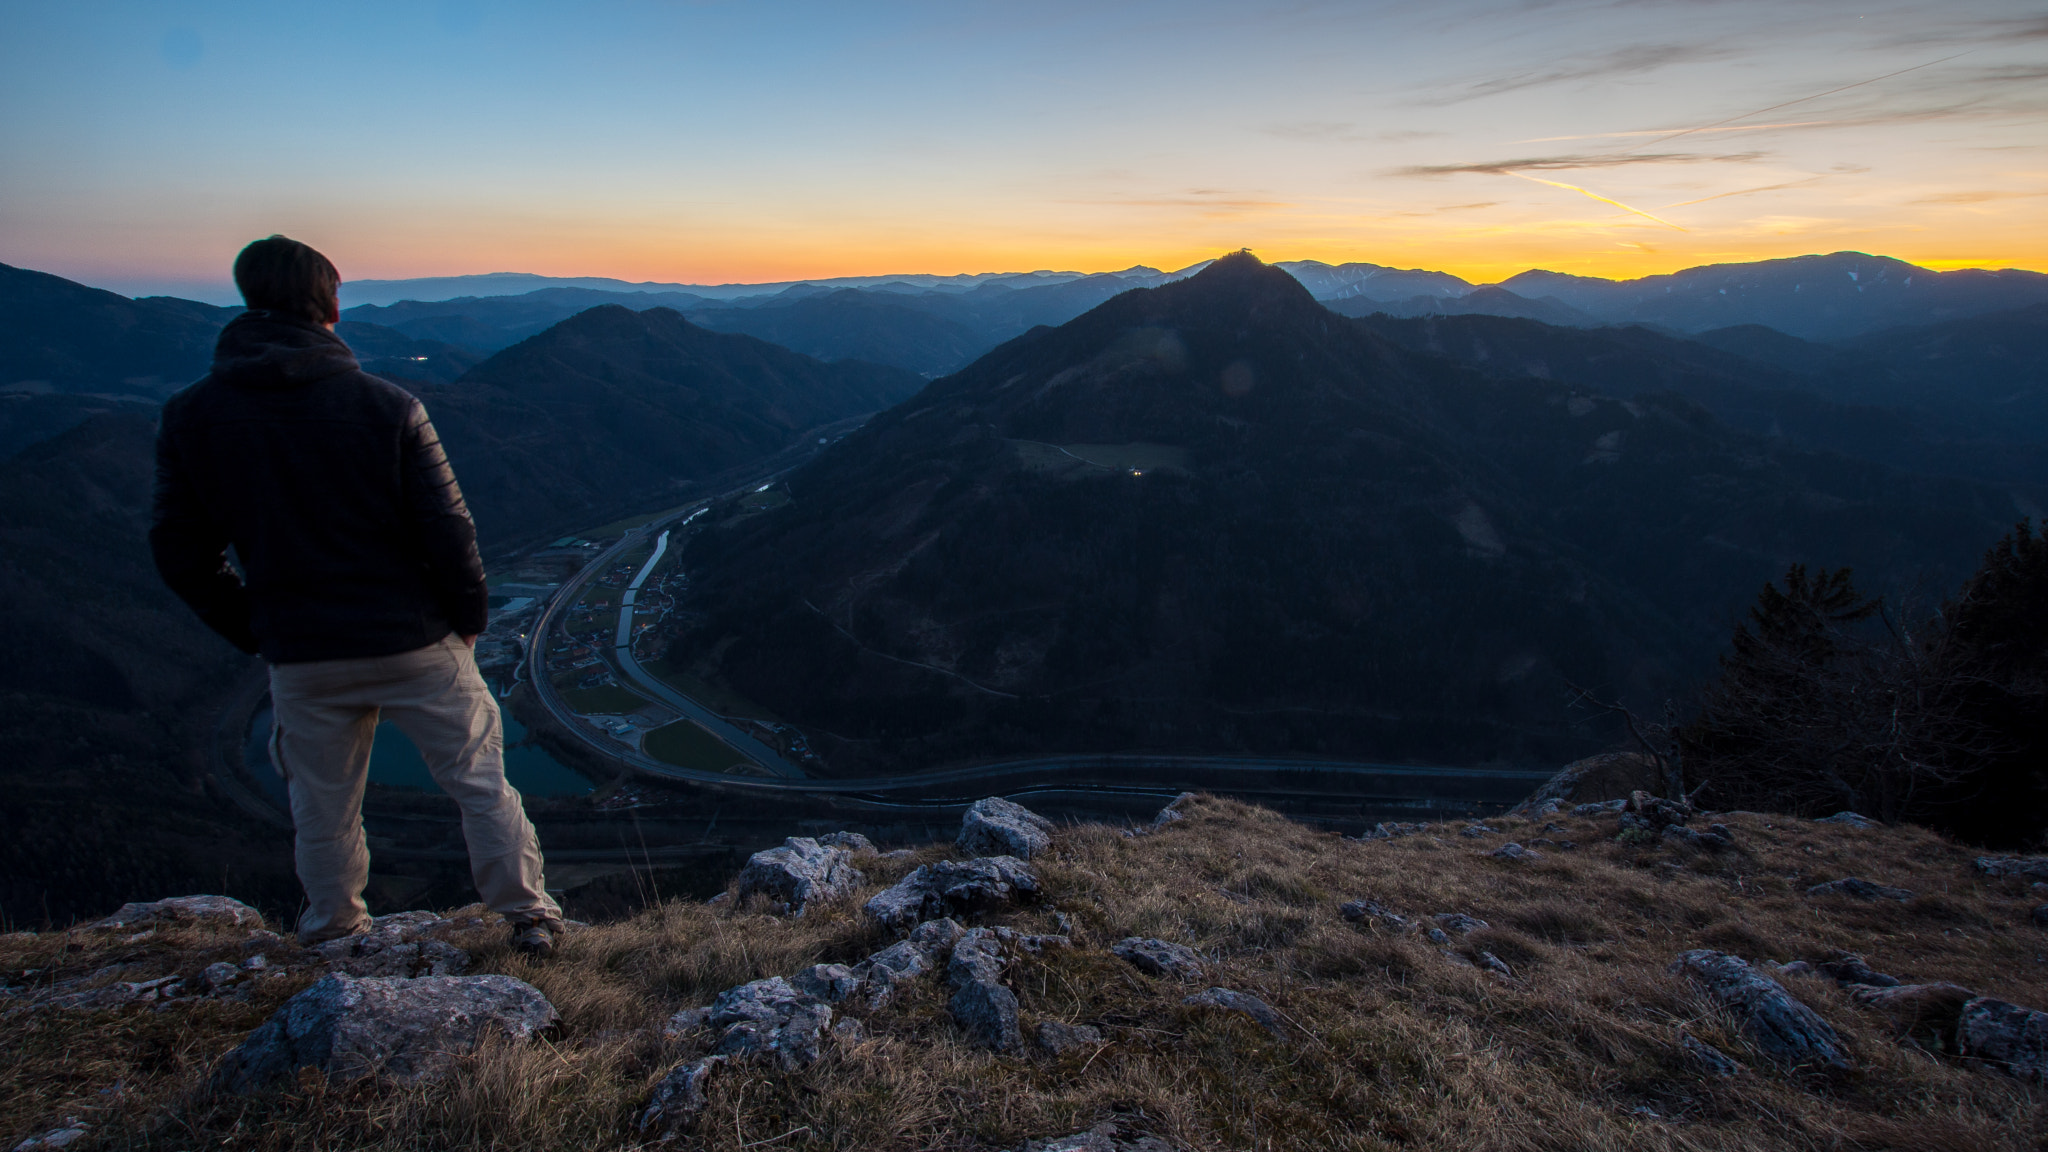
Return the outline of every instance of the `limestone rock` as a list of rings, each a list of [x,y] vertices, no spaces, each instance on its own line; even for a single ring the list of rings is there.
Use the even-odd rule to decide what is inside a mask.
[[[1463,838],[1478,838],[1488,835],[1497,834],[1497,830],[1482,824],[1473,824],[1467,826],[1458,833]]]
[[[200,985],[207,993],[217,993],[227,989],[243,976],[243,969],[233,963],[222,961],[208,965],[203,971],[200,977]]]
[[[713,1072],[728,1060],[725,1056],[713,1055],[679,1065],[657,1084],[649,1105],[639,1118],[638,1127],[643,1133],[657,1130],[669,1133],[685,1132],[692,1128],[708,1104],[706,1086]]]
[[[1977,997],[1972,991],[1949,982],[1890,986],[1856,985],[1849,988],[1850,993],[1857,1002],[1885,1015],[1906,1035],[1928,1035],[1953,1049],[1963,1007]]]
[[[1856,877],[1847,877],[1841,879],[1811,886],[1805,890],[1808,896],[1839,895],[1867,901],[1882,899],[1904,901],[1912,899],[1914,893],[1905,889],[1881,885]]]
[[[1098,1046],[1104,1041],[1100,1029],[1089,1025],[1073,1025],[1051,1021],[1040,1022],[1035,1032],[1035,1038],[1040,1046],[1053,1054],[1058,1055],[1077,1048]]]
[[[1008,856],[1026,860],[1050,847],[1053,826],[1050,821],[1022,806],[999,797],[989,797],[974,803],[965,813],[956,845],[961,852],[974,856]]]
[[[1632,791],[1663,786],[1661,775],[1652,759],[1638,753],[1601,753],[1566,765],[1507,815],[1527,817],[1544,808],[1543,814],[1556,810],[1547,803],[1553,801],[1584,807],[1595,802],[1625,800]]]
[[[1588,817],[1621,812],[1627,805],[1627,799],[1612,800],[1579,804],[1570,811],[1572,815],[1578,817]]]
[[[29,1138],[15,1146],[13,1152],[51,1152],[68,1147],[88,1134],[89,1128],[74,1118],[67,1118],[64,1125]]]
[[[1535,849],[1527,848],[1517,842],[1511,842],[1486,854],[1491,858],[1512,861],[1524,861],[1540,859],[1541,853]]]
[[[1163,807],[1157,814],[1151,824],[1152,830],[1156,830],[1168,824],[1185,819],[1184,805],[1198,796],[1193,792],[1183,792]]]
[[[833,1010],[829,1005],[806,998],[785,1006],[786,1010],[772,1018],[740,1020],[729,1025],[715,1046],[714,1054],[732,1057],[762,1056],[774,1058],[783,1071],[792,1071],[813,1064],[821,1057],[824,1038],[833,1021]]]
[[[127,930],[181,923],[206,924],[225,927],[263,928],[263,918],[256,909],[230,897],[211,895],[193,895],[150,902],[125,904],[114,914],[90,926],[94,929]]]
[[[1861,955],[1848,952],[1836,952],[1826,959],[1812,963],[1812,969],[1844,986],[1893,987],[1900,985],[1901,981],[1894,977],[1871,969]]]
[[[705,1023],[725,1030],[713,1049],[715,1054],[731,1057],[772,1056],[785,1071],[813,1064],[820,1056],[823,1036],[832,1023],[832,1007],[796,989],[781,977],[771,977],[729,989],[714,1000]]]
[[[664,1039],[673,1042],[678,1040],[708,1023],[711,1012],[710,1007],[695,1007],[680,1010],[673,1014],[663,1026],[662,1033]]]
[[[472,960],[469,954],[442,941],[422,938],[428,933],[452,926],[451,922],[425,911],[411,911],[374,918],[368,932],[327,941],[309,950],[327,963],[329,971],[356,977],[450,976],[463,974]]]
[[[1700,850],[1718,852],[1730,849],[1734,846],[1732,838],[1715,831],[1700,832],[1680,824],[1671,824],[1663,827],[1660,833],[1661,838],[1667,841]],[[1721,824],[1714,828],[1723,828]]]
[[[1284,1043],[1288,1038],[1281,1025],[1281,1016],[1260,998],[1221,987],[1213,987],[1186,998],[1182,1002],[1186,1006],[1204,1007],[1246,1015]]]
[[[473,1050],[487,1032],[498,1032],[523,1043],[559,1019],[552,1005],[531,985],[504,975],[406,978],[361,978],[331,973],[295,996],[226,1057],[214,1080],[218,1088],[238,1095],[253,1092],[301,1067],[315,1067],[336,1080],[375,1075],[407,1083],[425,1082],[446,1073],[456,1056]]]
[[[1380,822],[1372,829],[1356,838],[1360,841],[1385,840],[1419,834],[1427,830],[1428,825],[1424,823]]]
[[[790,982],[801,993],[827,1003],[839,1003],[854,995],[864,983],[864,974],[846,966],[837,964],[816,964],[797,974]]]
[[[1687,1064],[1703,1074],[1720,1079],[1735,1079],[1743,1070],[1743,1065],[1720,1050],[1688,1033],[1682,1032],[1678,1035],[1680,1047]]]
[[[1023,1048],[1015,995],[1000,982],[1001,973],[1007,965],[999,940],[991,930],[979,927],[964,934],[955,945],[948,967],[948,980],[955,993],[948,1003],[955,1020],[977,1043],[999,1052],[1015,1052]]]
[[[1368,925],[1384,925],[1397,931],[1406,931],[1414,926],[1410,920],[1391,911],[1374,900],[1365,899],[1346,902],[1339,909],[1341,915],[1347,920]]]
[[[790,837],[780,846],[752,854],[739,876],[736,893],[739,900],[758,893],[785,904],[798,913],[810,902],[830,899],[850,891],[866,880],[850,863],[851,853],[844,848],[826,846],[809,837]]]
[[[1673,825],[1685,826],[1694,815],[1690,804],[1664,799],[1641,789],[1631,793],[1621,810],[1624,818],[1622,822],[1624,828],[1638,827],[1660,836],[1664,829]]]
[[[940,956],[949,952],[965,930],[951,919],[937,919],[918,925],[907,938],[869,956],[859,968],[864,972],[863,997],[871,1010],[879,1010],[887,1005],[904,985],[936,967]]]
[[[1736,1020],[1755,1045],[1775,1062],[1790,1066],[1823,1065],[1844,1071],[1854,1066],[1839,1036],[1820,1016],[1794,998],[1780,984],[1759,972],[1739,957],[1710,950],[1693,950],[1681,954],[1671,967],[1703,987],[1710,997]]]
[[[1433,918],[1437,925],[1445,931],[1461,936],[1491,927],[1488,922],[1464,913],[1438,913]]]
[[[1880,827],[1879,822],[1854,812],[1845,810],[1831,816],[1815,819],[1816,823],[1836,824],[1865,830]]]
[[[1966,1002],[1961,1009],[1957,1028],[1958,1050],[1964,1056],[1985,1061],[2016,1078],[2037,1083],[2048,1083],[2048,1013],[2032,1010],[1989,997],[1979,997]]]
[[[823,846],[841,849],[853,854],[877,853],[877,848],[869,838],[862,834],[848,831],[839,831],[816,837],[817,843]]]
[[[1111,947],[1113,954],[1152,975],[1184,980],[1199,979],[1204,969],[1198,954],[1187,946],[1154,938],[1127,937]]]
[[[998,926],[991,929],[1007,948],[1036,956],[1048,950],[1072,948],[1071,936],[1062,934],[1029,934],[1020,932],[1008,927]]]
[[[1038,892],[1037,877],[1023,861],[1009,856],[994,856],[965,861],[943,861],[919,867],[895,885],[870,899],[864,909],[887,927],[900,930],[926,920],[960,915],[1009,904]]]
[[[1515,975],[1511,967],[1491,952],[1482,950],[1477,952],[1473,960],[1475,966],[1489,971],[1512,980]]]
[[[1975,871],[1990,877],[2010,877],[2015,876],[2040,881],[2048,881],[2048,856],[2027,857],[1979,857],[1974,862]]]

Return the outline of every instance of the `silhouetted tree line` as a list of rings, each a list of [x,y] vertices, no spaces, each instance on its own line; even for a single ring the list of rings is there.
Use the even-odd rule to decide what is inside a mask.
[[[2001,846],[2036,844],[2048,828],[2048,538],[2024,521],[1996,544],[1952,599],[1918,620],[1855,588],[1850,572],[1791,568],[1782,581],[1763,588],[1690,721],[1649,736],[1680,763],[1686,788],[1717,808],[1765,808],[1813,817],[1847,809],[1885,820],[1923,822],[1970,841]]]

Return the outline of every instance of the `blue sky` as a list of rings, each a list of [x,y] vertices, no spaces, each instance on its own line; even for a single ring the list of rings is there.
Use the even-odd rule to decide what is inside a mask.
[[[2048,267],[2048,8],[1996,0],[1936,5],[1687,0],[1683,2],[1209,3],[441,3],[290,6],[226,3],[5,3],[8,36],[0,43],[0,260],[119,289],[220,297],[235,248],[276,231],[316,243],[354,279],[514,270],[694,282],[921,271],[1177,266],[1242,245],[1268,256],[1433,267],[1488,281],[1534,266],[1620,277],[1724,260],[1857,248],[1933,264]]]

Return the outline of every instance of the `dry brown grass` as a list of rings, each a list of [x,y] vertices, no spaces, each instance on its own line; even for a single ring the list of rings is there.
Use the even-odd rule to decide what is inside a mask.
[[[1787,977],[1788,985],[1840,1030],[1859,1063],[1853,1074],[1820,1079],[1774,1072],[1694,990],[1665,970],[1678,951],[1709,946],[1780,961],[1846,947],[1901,978],[1951,981],[2023,1004],[2048,1007],[2048,937],[2029,923],[2025,885],[1973,877],[1967,851],[1912,828],[1869,832],[1752,814],[1727,817],[1744,850],[1719,857],[1613,843],[1611,818],[1558,820],[1584,847],[1516,865],[1480,853],[1537,826],[1496,820],[1504,835],[1473,842],[1450,834],[1355,844],[1229,800],[1201,799],[1182,821],[1137,839],[1100,825],[1066,828],[1041,866],[1046,899],[996,921],[1051,932],[1058,911],[1075,927],[1076,949],[1019,960],[1008,974],[1026,1019],[1097,1024],[1110,1039],[1102,1049],[1003,1058],[963,1045],[935,981],[867,1020],[868,1037],[799,1072],[735,1066],[713,1082],[707,1117],[680,1145],[710,1149],[1007,1149],[1116,1117],[1193,1149],[2031,1149],[2048,1147],[2044,1093],[1918,1047],[1822,978]],[[199,1091],[211,1064],[306,980],[281,981],[252,1004],[190,1002],[162,1012],[16,1013],[0,1021],[0,1140],[16,1141],[73,1114],[93,1125],[87,1148],[635,1148],[632,1121],[655,1079],[708,1040],[663,1041],[664,1018],[739,982],[864,955],[885,941],[858,913],[859,901],[920,861],[868,861],[869,888],[796,920],[675,902],[570,936],[558,958],[537,966],[506,952],[493,925],[452,938],[476,953],[478,968],[531,980],[564,1015],[559,1034],[535,1046],[486,1046],[439,1086],[408,1090],[304,1076],[295,1087],[246,1100],[209,1100]],[[81,973],[127,956],[129,980],[236,954],[234,941],[191,930],[130,947],[59,935],[0,941],[0,966]],[[1460,946],[1491,951],[1517,969],[1512,982],[1449,962],[1424,940],[1346,924],[1336,905],[1363,896],[1411,917],[1458,910],[1492,923]],[[1126,935],[1162,936],[1197,948],[1212,968],[1200,985],[1145,977],[1107,952]],[[1248,1022],[1181,1007],[1180,999],[1210,982],[1254,993],[1284,1013],[1293,1039],[1284,1045]],[[1806,898],[1804,886],[1850,874],[1915,890],[1907,904]],[[1681,1028],[1739,1057],[1754,1070],[1732,1081],[1706,1080],[1687,1068],[1677,1041]]]

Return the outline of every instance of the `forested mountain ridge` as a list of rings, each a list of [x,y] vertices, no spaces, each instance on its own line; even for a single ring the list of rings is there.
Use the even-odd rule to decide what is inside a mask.
[[[1725,427],[1696,404],[1669,393],[1622,401],[1530,377],[1500,378],[1392,343],[1366,324],[1329,313],[1293,278],[1244,254],[1224,259],[1189,280],[1121,295],[1067,325],[1018,338],[882,416],[791,477],[789,507],[730,519],[690,545],[694,618],[672,651],[787,717],[835,737],[834,765],[847,773],[1019,752],[1139,750],[1278,753],[1463,762],[1558,760],[1594,741],[1566,712],[1567,682],[1653,697],[1705,668],[1733,610],[1789,559],[1825,556],[1903,579],[1929,569],[1955,578],[2016,514],[2004,490],[1903,475],[1852,460],[1787,451]]]
[[[487,547],[538,539],[689,494],[690,485],[766,458],[790,446],[808,429],[887,407],[924,383],[907,371],[854,361],[829,364],[753,338],[708,331],[663,307],[640,312],[608,304],[589,309],[481,362],[453,382],[406,381],[425,402],[451,456]]]

